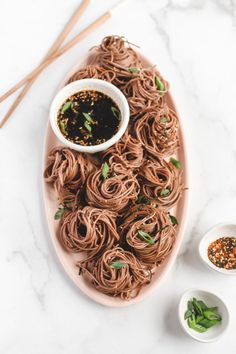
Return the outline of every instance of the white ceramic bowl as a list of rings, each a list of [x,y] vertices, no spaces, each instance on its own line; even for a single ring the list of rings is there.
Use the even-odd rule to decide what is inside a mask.
[[[228,270],[216,266],[209,260],[208,255],[208,246],[214,241],[222,237],[236,237],[236,224],[228,224],[222,223],[217,225],[212,228],[204,235],[199,244],[199,253],[200,257],[202,260],[209,268],[222,274],[229,275],[236,275],[236,269]]]
[[[129,119],[129,106],[127,101],[125,97],[121,91],[117,87],[112,84],[102,80],[96,79],[85,79],[81,80],[75,81],[65,86],[58,92],[53,101],[51,105],[50,112],[50,120],[51,126],[55,134],[60,141],[62,143],[70,148],[81,152],[88,153],[94,153],[105,150],[117,142],[121,138],[125,131],[128,125]],[[57,118],[58,112],[64,102],[72,95],[83,90],[96,90],[105,94],[111,98],[115,102],[119,108],[121,113],[121,120],[119,128],[116,134],[112,138],[101,144],[92,146],[84,146],[73,143],[69,141],[64,137],[59,128],[57,122]]]
[[[214,294],[210,292],[202,290],[194,289],[188,289],[182,296],[179,303],[178,314],[180,323],[183,329],[187,334],[193,338],[198,341],[205,342],[212,342],[220,338],[227,328],[229,324],[230,317],[229,316],[229,312],[223,300]],[[207,306],[212,307],[218,306],[218,313],[221,315],[222,319],[220,324],[209,328],[206,332],[202,333],[197,332],[189,327],[187,322],[184,318],[185,311],[187,310],[187,302],[193,298],[194,296],[197,300],[201,300],[205,302]]]

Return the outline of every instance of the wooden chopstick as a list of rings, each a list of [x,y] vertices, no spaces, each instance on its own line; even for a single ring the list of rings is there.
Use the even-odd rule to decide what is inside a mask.
[[[77,35],[73,38],[66,44],[54,52],[52,53],[50,57],[45,59],[40,65],[33,70],[15,85],[3,95],[0,98],[0,102],[4,101],[8,97],[16,91],[25,84],[29,80],[31,80],[36,77],[50,64],[57,58],[63,54],[76,44],[81,40],[91,33],[92,31],[96,29],[110,18],[112,17],[114,11],[122,4],[128,0],[122,0],[117,4],[113,8],[102,15],[91,24],[89,25]],[[3,126],[2,121],[0,124],[0,128]]]
[[[47,59],[58,49],[59,49],[63,42],[77,22],[79,18],[84,12],[89,4],[90,0],[82,0],[81,4],[78,7],[70,19],[67,23],[63,30],[59,35],[56,40],[51,47],[43,60],[43,62]],[[0,124],[0,128],[4,127],[3,126],[20,103],[33,84],[37,77],[38,76],[35,76],[29,80],[28,81],[25,86],[15,100],[6,113],[2,120]]]

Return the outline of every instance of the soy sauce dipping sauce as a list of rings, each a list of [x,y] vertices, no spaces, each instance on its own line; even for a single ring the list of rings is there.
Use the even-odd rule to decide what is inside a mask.
[[[93,90],[83,90],[69,97],[63,104],[58,112],[57,123],[61,132],[66,139],[76,144],[86,146],[98,145],[105,142],[115,135],[119,127],[121,119],[121,113],[115,102],[108,96],[101,92]]]

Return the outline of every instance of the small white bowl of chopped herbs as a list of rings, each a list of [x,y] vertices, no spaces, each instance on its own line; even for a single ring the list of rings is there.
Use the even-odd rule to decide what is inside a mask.
[[[178,311],[180,324],[185,332],[190,336],[196,340],[207,343],[208,342],[212,342],[219,339],[223,334],[226,330],[229,324],[229,312],[226,305],[223,300],[214,294],[210,292],[202,290],[194,289],[190,289],[183,294],[180,300],[179,305]]]

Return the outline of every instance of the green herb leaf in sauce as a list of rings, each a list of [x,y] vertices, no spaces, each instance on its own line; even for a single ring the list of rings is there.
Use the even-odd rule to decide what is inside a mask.
[[[176,217],[170,214],[169,215],[169,216],[173,226],[176,225],[178,225],[178,221]]]
[[[109,164],[108,166],[107,162],[105,162],[102,169],[102,175],[104,179],[106,179],[108,175],[109,169]]]
[[[140,69],[135,67],[132,67],[128,68],[128,71],[131,73],[139,73],[140,71]]]
[[[158,91],[164,91],[165,89],[164,85],[160,79],[156,76],[155,77],[155,84]]]
[[[138,235],[148,243],[151,245],[154,245],[155,243],[155,241],[152,236],[145,232],[141,230],[138,230]]]
[[[182,165],[181,166],[181,162],[176,159],[172,157],[171,156],[170,161],[177,169],[181,169]]]
[[[167,118],[164,116],[159,120],[163,123],[166,123],[167,122]]]
[[[90,133],[92,130],[92,128],[89,122],[87,121],[84,122],[84,126]]]
[[[65,124],[63,121],[60,121],[59,124],[60,129],[63,134],[66,135]]]
[[[82,113],[85,119],[90,123],[94,123],[94,121],[90,115],[89,113],[83,113],[85,112]]]
[[[111,267],[118,269],[120,269],[127,266],[127,264],[126,263],[117,261],[118,262],[113,262],[111,265]]]
[[[164,196],[168,196],[170,194],[170,190],[167,188],[165,188],[161,190],[160,195],[166,197]]]
[[[114,116],[118,119],[120,119],[120,112],[116,107],[112,106],[111,109]]]
[[[138,204],[143,204],[150,205],[151,203],[149,199],[144,195],[139,195],[137,201]]]
[[[71,101],[67,101],[63,106],[61,110],[62,114],[63,113],[71,107],[72,103]]]
[[[67,209],[66,207],[59,207],[57,211],[54,216],[54,219],[57,220],[61,219],[61,218]]]

